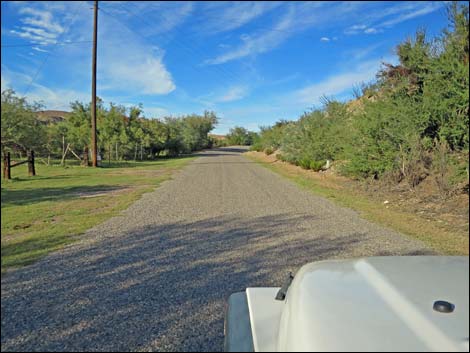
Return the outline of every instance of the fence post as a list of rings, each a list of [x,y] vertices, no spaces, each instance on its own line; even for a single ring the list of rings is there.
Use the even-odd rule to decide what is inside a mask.
[[[84,147],[83,158],[82,165],[88,167],[89,165],[89,151],[88,146],[86,146]]]
[[[28,172],[29,176],[35,176],[35,163],[34,152],[35,151],[31,150],[30,151],[28,154]]]
[[[6,179],[11,179],[11,163],[10,152],[6,152],[4,155],[4,159],[3,174],[3,178]]]

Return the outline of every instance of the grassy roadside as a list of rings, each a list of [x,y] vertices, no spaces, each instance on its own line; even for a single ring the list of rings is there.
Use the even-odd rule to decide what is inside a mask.
[[[86,168],[75,166],[67,168],[37,164],[37,177],[27,177],[26,168],[19,167],[12,170],[14,179],[10,181],[1,181],[1,266],[2,272],[9,268],[30,264],[43,256],[76,240],[80,234],[125,209],[145,193],[154,189],[162,182],[170,178],[173,172],[189,163],[195,157],[188,157],[146,162],[113,164],[100,168]]]
[[[249,152],[244,155],[263,166],[293,181],[302,187],[316,194],[327,198],[343,206],[358,211],[363,218],[388,227],[408,236],[421,240],[431,248],[442,254],[453,255],[469,255],[469,240],[468,233],[463,232],[459,229],[450,229],[444,226],[436,220],[423,219],[416,214],[397,209],[371,199],[356,189],[350,187],[346,187],[333,179],[325,179],[314,177],[315,173],[293,166],[281,161],[273,162],[262,153],[256,152]]]

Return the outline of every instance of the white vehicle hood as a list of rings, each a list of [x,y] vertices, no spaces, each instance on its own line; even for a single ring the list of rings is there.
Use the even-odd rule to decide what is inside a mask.
[[[469,351],[469,262],[467,257],[415,256],[417,257],[382,257],[345,261],[325,261],[308,264],[300,269],[288,291],[282,310],[276,305],[276,310],[279,314],[277,338],[275,346],[278,351]],[[434,310],[432,305],[438,300],[447,301],[455,305],[453,312],[445,313]],[[252,327],[254,340],[258,337],[256,329],[263,326],[253,317]],[[257,348],[261,351],[268,347],[260,340]],[[273,342],[267,345],[273,348]]]

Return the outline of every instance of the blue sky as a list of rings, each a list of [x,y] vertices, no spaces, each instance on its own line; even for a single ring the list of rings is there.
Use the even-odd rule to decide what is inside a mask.
[[[354,86],[373,80],[382,61],[396,63],[395,46],[405,38],[413,35],[417,28],[425,28],[431,37],[447,25],[444,2],[178,2],[102,1],[99,6],[98,80],[97,93],[106,103],[113,102],[129,106],[142,102],[146,117],[161,117],[214,110],[221,119],[215,133],[226,133],[232,126],[239,125],[255,131],[261,125],[269,125],[280,119],[297,119],[302,112],[319,105],[321,95],[344,100],[350,98]],[[47,108],[68,110],[70,101],[90,101],[91,72],[92,2],[1,1],[1,89],[11,88],[35,101],[42,101]]]

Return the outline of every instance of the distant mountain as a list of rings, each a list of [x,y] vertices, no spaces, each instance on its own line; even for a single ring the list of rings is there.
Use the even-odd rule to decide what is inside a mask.
[[[226,136],[224,135],[213,134],[209,134],[207,135],[216,139],[223,140],[227,139],[226,138]]]
[[[37,117],[41,122],[48,123],[58,123],[63,121],[67,119],[67,118],[71,113],[69,112],[57,110],[44,110],[46,111],[41,111],[37,113]]]

